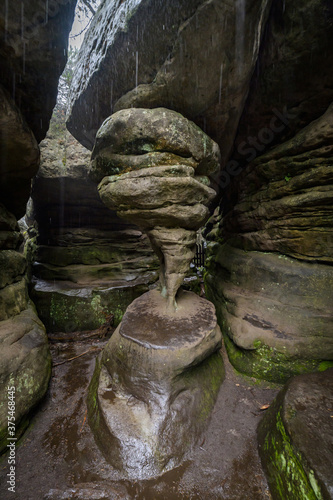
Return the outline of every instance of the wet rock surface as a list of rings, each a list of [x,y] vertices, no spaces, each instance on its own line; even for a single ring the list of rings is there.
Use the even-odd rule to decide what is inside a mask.
[[[39,150],[37,142],[34,135],[28,126],[21,112],[5,89],[0,85],[0,198],[2,203],[18,218],[23,216],[25,212],[25,207],[30,193],[31,183],[31,179],[37,172],[39,165]]]
[[[303,318],[308,318],[306,283],[302,261],[309,262],[306,273],[326,276],[322,291],[319,287],[315,292],[315,308],[321,313],[310,313],[312,330],[297,355],[301,365],[294,364],[288,339],[296,333],[301,337],[302,333],[292,318],[290,330],[286,330],[285,320],[263,306],[278,310],[281,306],[270,299],[251,307],[251,317],[229,304],[236,318],[220,316],[221,325],[231,329],[228,336],[236,343],[228,345],[245,361],[246,371],[251,366],[256,370],[251,350],[240,351],[256,330],[261,339],[263,350],[255,353],[263,360],[261,376],[280,377],[279,373],[272,375],[276,367],[285,363],[289,366],[282,378],[294,373],[315,369],[323,358],[317,358],[321,336],[327,337],[331,309],[326,300],[326,292],[331,283],[332,245],[332,107],[332,74],[329,70],[332,57],[332,8],[326,0],[309,0],[295,3],[281,2],[237,2],[233,5],[214,1],[188,3],[187,10],[175,12],[177,20],[171,27],[161,19],[168,8],[165,4],[158,16],[144,18],[145,2],[101,6],[99,24],[101,31],[97,33],[97,18],[81,51],[77,75],[73,83],[70,115],[68,125],[78,139],[91,148],[97,131],[107,112],[163,106],[176,110],[202,127],[221,147],[222,171],[216,176],[214,190],[224,189],[220,209],[223,219],[215,234],[215,240],[228,241],[231,258],[236,262],[239,256],[237,249],[253,252],[269,252],[292,257],[295,270],[293,290],[298,287]],[[224,310],[228,295],[251,301],[252,288],[247,282],[251,272],[248,268],[254,260],[250,253],[239,261],[240,280],[235,278],[236,293],[230,284],[219,285],[225,278],[225,272],[216,266],[211,274],[212,293],[217,309]],[[154,217],[143,219],[145,224],[158,224],[158,217],[172,220],[180,226],[182,217],[191,223],[192,213],[163,206]],[[270,356],[270,340],[277,333],[288,336],[284,360]],[[148,153],[141,150],[142,158],[127,157],[126,166],[129,170],[143,168]],[[148,29],[154,31],[159,25],[161,35],[155,47],[147,35]],[[117,152],[109,150],[114,176],[120,164]],[[284,276],[281,271],[278,283],[289,282],[290,273]],[[128,73],[119,73],[117,69],[125,60]],[[261,286],[264,295],[269,278],[267,273]],[[85,63],[89,59],[92,71],[86,74]],[[108,42],[101,42],[102,33],[109,33]],[[138,210],[128,211],[127,216],[138,217]],[[294,298],[286,290],[286,302],[293,302]],[[195,217],[204,217],[198,206]],[[113,15],[114,25],[106,21]],[[290,316],[288,308],[284,306],[286,317]],[[160,40],[167,40],[164,46],[159,46]],[[153,8],[158,2],[153,1],[148,4]],[[98,172],[103,172],[102,161]],[[167,57],[164,50],[170,46]]]
[[[14,388],[15,414],[16,435],[18,439],[28,424],[31,411],[46,393],[51,372],[51,358],[44,326],[38,318],[35,310],[32,304],[26,304],[22,312],[9,319],[0,322],[0,395],[0,452],[5,452],[8,442],[8,387]]]
[[[154,0],[146,2],[136,0],[131,2],[103,3],[87,34],[86,42],[81,48],[76,74],[73,80],[68,128],[81,143],[91,149],[98,129],[107,116],[120,109],[131,108],[152,108],[160,106],[176,110],[199,125],[219,144],[224,158],[229,154],[246,97],[258,54],[260,43],[271,2],[264,1],[230,4],[217,1],[175,1],[164,3]]]
[[[177,314],[172,315],[168,312],[166,301],[158,291],[151,291],[136,299],[128,308],[121,323],[104,349],[101,358],[97,363],[88,398],[89,421],[97,441],[109,462],[131,479],[143,479],[157,476],[178,466],[202,436],[217,396],[224,374],[222,360],[217,351],[221,345],[221,333],[217,323],[213,304],[189,292],[183,292],[179,297]]]
[[[262,415],[259,407],[270,402],[277,393],[276,389],[261,387],[235,373],[224,352],[226,378],[220,389],[210,423],[201,440],[183,465],[153,480],[131,482],[123,478],[105,459],[96,444],[86,418],[86,398],[88,386],[94,370],[96,350],[92,350],[88,354],[54,368],[52,380],[48,394],[34,420],[33,425],[23,438],[16,450],[17,458],[17,496],[23,500],[31,500],[37,498],[53,500],[76,498],[137,499],[179,500],[191,498],[197,500],[204,498],[208,500],[237,500],[244,498],[268,500],[269,494],[257,451],[256,436],[256,426]],[[55,364],[67,360],[95,347],[102,347],[104,342],[91,342],[85,343],[55,344],[52,349]],[[6,455],[0,462],[1,485],[5,484],[8,465]],[[1,487],[2,498],[9,500],[14,495]],[[38,462],[38,473],[35,467]]]
[[[333,149],[332,145],[333,131],[333,105],[330,105],[323,115],[296,134],[293,138],[277,146],[250,163],[240,177],[237,188],[237,200],[232,210],[225,215],[221,234],[231,244],[247,250],[257,250],[265,252],[277,252],[305,261],[321,262],[325,264],[333,264],[333,233],[332,229],[333,219],[332,209],[333,191]]]
[[[217,324],[214,306],[197,295],[179,290],[195,254],[196,232],[209,217],[208,206],[217,193],[209,187],[209,175],[219,168],[219,147],[194,124],[178,113],[164,108],[120,110],[107,119],[98,131],[92,157],[91,174],[98,179],[105,174],[98,187],[101,199],[108,208],[117,210],[118,215],[144,229],[160,262],[160,275],[159,290],[151,291],[134,301],[127,310],[121,323],[97,363],[89,394],[89,420],[97,440],[108,461],[130,478],[139,479],[155,477],[178,466],[200,438],[209,419],[223,375],[221,359],[216,353],[221,344],[221,333]],[[142,154],[148,161],[146,166],[141,158]],[[105,175],[119,171],[118,175]],[[129,410],[127,400],[132,402]]]
[[[22,237],[16,220],[24,215],[30,191],[32,177],[36,174],[39,164],[39,143],[45,136],[56,100],[58,81],[67,60],[68,36],[74,16],[75,0],[52,2],[41,2],[34,0],[28,2],[8,1],[0,2],[0,66],[1,76],[0,99],[0,304],[1,368],[1,449],[6,435],[7,383],[16,387],[17,431],[18,435],[25,429],[32,409],[46,392],[50,374],[50,355],[44,327],[29,304],[25,258],[18,252]]]
[[[239,370],[275,381],[285,381],[290,375],[318,369],[322,360],[333,360],[332,341],[332,282],[333,278],[332,187],[333,172],[332,163],[332,104],[322,116],[297,133],[293,138],[275,147],[249,164],[240,174],[232,196],[227,199],[223,218],[217,230],[217,238],[227,241],[225,245],[216,244],[212,249],[207,284],[210,290],[209,296],[216,305],[232,361]]]
[[[333,53],[330,48],[333,42],[333,14],[332,5],[326,0],[297,0],[293,3],[273,2],[256,66],[251,82],[249,95],[240,121],[235,143],[235,148],[243,158],[249,156],[248,149],[254,149],[258,156],[273,144],[282,142],[292,137],[310,123],[324,114],[333,99],[333,75],[328,69],[333,61]]]
[[[271,490],[274,499],[289,498],[297,499],[310,498],[333,498],[333,478],[331,465],[333,458],[333,426],[332,422],[333,394],[333,368],[320,373],[303,375],[293,378],[287,383],[265,415],[258,428],[259,450],[262,462]]]
[[[57,282],[38,279],[34,279],[31,294],[32,299],[36,305],[40,317],[43,321],[49,332],[70,332],[77,331],[78,326],[83,326],[88,330],[92,330],[103,324],[108,315],[113,314],[115,325],[119,324],[128,305],[136,298],[149,289],[151,276],[143,276],[142,280],[133,278],[132,282],[112,281],[108,284],[104,283],[80,285],[67,281],[60,280]]]

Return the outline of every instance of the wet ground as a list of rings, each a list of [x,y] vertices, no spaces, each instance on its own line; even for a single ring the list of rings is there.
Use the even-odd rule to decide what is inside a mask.
[[[123,478],[106,461],[95,443],[87,421],[86,400],[87,390],[94,368],[94,361],[106,340],[87,340],[68,343],[52,343],[52,351],[54,364],[85,354],[70,361],[53,367],[53,375],[48,394],[33,418],[32,424],[16,449],[16,493],[8,492],[6,484],[8,469],[7,456],[2,457],[0,463],[0,499],[39,500],[98,499],[121,500],[200,500],[269,500],[270,496],[257,452],[256,427],[263,414],[262,406],[269,404],[277,393],[277,389],[256,385],[252,379],[242,377],[234,371],[222,349],[226,370],[226,378],[221,387],[209,427],[205,436],[188,458],[181,466],[157,479],[132,483]]]

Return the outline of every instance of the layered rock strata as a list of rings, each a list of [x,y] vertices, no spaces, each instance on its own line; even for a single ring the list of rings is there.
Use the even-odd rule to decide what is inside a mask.
[[[333,114],[331,105],[324,115],[303,129],[294,137],[253,161],[239,176],[236,202],[222,220],[218,234],[224,243],[215,245],[208,269],[207,280],[209,298],[216,304],[231,361],[241,371],[258,377],[282,382],[292,375],[317,369],[326,361],[333,363],[332,311],[333,295],[333,258],[332,205],[333,195],[332,140],[333,136],[332,121]]]
[[[104,204],[112,209],[117,209],[118,215],[128,221],[135,223],[146,231],[153,248],[160,260],[160,283],[163,295],[167,297],[170,308],[175,306],[175,296],[187,272],[195,253],[196,232],[210,216],[208,206],[217,193],[209,187],[209,176],[219,168],[219,147],[196,126],[177,113],[163,108],[148,110],[136,108],[117,112],[104,122],[98,133],[92,156],[92,176],[97,179],[106,174],[118,173],[118,175],[107,175],[99,184],[99,194]]]
[[[37,224],[37,235],[33,251],[33,283],[32,296],[39,314],[49,331],[74,331],[94,329],[105,321],[106,316],[113,314],[117,325],[128,305],[138,296],[148,290],[150,285],[158,278],[158,262],[150,247],[148,239],[137,226],[128,224],[117,217],[116,213],[106,208],[100,199],[96,185],[88,176],[90,153],[83,147],[68,133],[59,136],[50,134],[41,144],[41,166],[33,184],[32,195],[33,207],[29,216],[30,224]]]
[[[14,437],[19,438],[28,424],[30,411],[38,402],[46,392],[51,372],[51,358],[44,326],[39,319],[28,295],[26,274],[27,264],[25,257],[18,251],[22,241],[22,237],[15,216],[0,203],[0,343],[1,347],[0,354],[0,453],[7,450],[8,437]],[[8,431],[8,387],[11,387],[12,399],[15,403],[15,425],[12,429],[13,435],[9,436]]]

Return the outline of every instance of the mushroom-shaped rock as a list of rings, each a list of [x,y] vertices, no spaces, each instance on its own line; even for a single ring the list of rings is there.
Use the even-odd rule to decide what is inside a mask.
[[[210,216],[208,206],[216,194],[210,186],[209,176],[219,168],[219,147],[201,129],[178,113],[164,108],[146,109],[133,109],[121,110],[105,120],[97,134],[95,146],[92,154],[91,175],[99,183],[99,191],[102,201],[111,209],[116,209],[119,216],[138,225],[147,232],[153,248],[160,260],[160,283],[162,290],[162,295],[167,297],[170,307],[176,307],[175,298],[178,290],[187,272],[195,250],[196,232]]]

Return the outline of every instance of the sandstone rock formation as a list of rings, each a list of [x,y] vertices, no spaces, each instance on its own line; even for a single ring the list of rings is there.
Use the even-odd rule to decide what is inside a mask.
[[[44,327],[38,318],[28,296],[26,273],[26,262],[19,250],[22,239],[17,222],[24,214],[31,187],[31,178],[36,174],[39,164],[39,153],[38,142],[45,136],[56,99],[58,80],[65,65],[69,31],[72,23],[76,1],[43,3],[33,0],[29,2],[2,2],[0,8],[0,63],[1,75],[0,98],[0,295],[1,390],[0,395],[0,452],[6,449],[8,432],[7,411],[8,407],[7,386],[15,386],[16,418],[16,435],[17,439],[28,424],[30,412],[46,392],[50,373],[50,355]]]
[[[252,376],[282,383],[294,374],[320,369],[333,358],[332,320],[330,312],[332,305],[332,270],[330,266],[301,262],[278,254],[253,251],[249,252],[223,244],[214,249],[207,275],[208,298],[215,303],[230,360],[238,370]]]
[[[222,219],[214,234],[215,241],[229,243],[223,250],[217,244],[212,247],[211,266],[207,275],[208,291],[217,308],[232,360],[238,368],[264,378],[284,380],[291,374],[313,369],[332,357],[330,315],[331,265],[332,261],[331,110],[333,79],[331,70],[333,37],[332,10],[326,0],[298,0],[294,2],[236,2],[231,5],[217,1],[169,2],[161,6],[158,1],[103,3],[98,18],[92,24],[81,52],[72,90],[68,127],[82,143],[91,149],[98,129],[108,114],[121,109],[166,107],[180,112],[193,121],[218,142],[222,153],[222,170],[215,178],[214,190],[224,190],[220,211]],[[253,303],[251,276],[258,274],[263,281],[257,292],[260,302]],[[110,152],[115,175],[119,166],[116,151]],[[313,299],[308,295],[305,276],[311,276]],[[269,266],[274,261],[274,280],[279,275],[279,281],[273,286]],[[298,318],[311,318],[304,330]],[[94,167],[103,174],[103,161]],[[320,348],[323,338],[327,347],[326,352]],[[242,309],[251,305],[251,315]],[[277,253],[276,257],[266,256],[266,252]],[[284,298],[279,292],[284,282]],[[287,329],[284,317],[291,319]],[[134,167],[133,159],[129,159],[129,167]],[[276,258],[282,265],[277,271]],[[302,349],[296,348],[302,338]]]
[[[37,0],[30,0],[24,3],[14,0],[8,2],[2,2],[0,8],[0,52],[1,84],[8,91],[23,115],[25,120],[38,142],[44,139],[49,126],[49,122],[56,102],[58,81],[67,61],[68,36],[73,22],[76,0],[59,0],[52,2],[41,2]]]
[[[221,345],[221,333],[216,320],[214,305],[190,292],[182,292],[179,298],[177,314],[171,315],[165,311],[165,300],[158,291],[153,290],[136,299],[128,308],[122,322],[112,336],[96,365],[95,373],[90,386],[88,401],[89,420],[98,443],[108,461],[130,479],[145,479],[159,475],[177,466],[199,440],[205,428],[215,402],[219,388],[224,376],[222,359],[216,351]]]
[[[51,374],[51,358],[44,326],[39,319],[32,304],[26,304],[22,311],[15,315],[11,311],[11,318],[0,320],[0,387],[2,402],[0,409],[0,451],[8,450],[8,388],[13,388],[15,405],[15,437],[18,439],[29,423],[29,414],[46,392]]]
[[[118,328],[106,346],[95,370],[88,401],[90,422],[98,442],[108,461],[131,479],[142,479],[157,476],[177,466],[197,442],[206,426],[223,376],[222,359],[217,351],[221,345],[221,332],[217,323],[214,306],[191,292],[178,291],[195,255],[196,231],[209,217],[208,205],[217,194],[209,186],[208,176],[219,168],[219,147],[195,125],[178,113],[164,108],[148,109],[134,109],[118,111],[104,122],[97,135],[92,157],[92,176],[99,180],[100,176],[106,175],[98,186],[101,199],[110,209],[116,209],[119,216],[135,223],[146,231],[152,245],[160,260],[160,289],[148,292],[137,299],[129,306]]]
[[[333,368],[322,373],[302,375],[291,379],[278,395],[258,426],[259,452],[269,484],[273,499],[291,498],[299,500],[306,498],[332,498],[333,492],[332,462],[333,458],[332,410],[333,402]]]
[[[104,177],[99,186],[99,194],[105,205],[112,209],[116,209],[119,216],[142,227],[146,232],[154,250],[160,259],[160,284],[163,295],[167,297],[170,308],[175,306],[175,296],[187,273],[195,252],[196,232],[210,216],[208,206],[217,193],[209,187],[209,175],[219,169],[219,147],[196,126],[177,113],[163,108],[149,109],[147,110],[134,108],[117,112],[105,121],[98,132],[92,156],[92,176],[98,179],[102,175],[120,173]]]
[[[0,453],[7,449],[8,439],[8,387],[14,386],[16,411],[15,412],[16,431],[15,436],[19,437],[27,425],[29,412],[46,392],[51,372],[51,359],[45,329],[28,297],[26,273],[27,264],[24,256],[17,250],[23,240],[15,217],[0,203],[0,343],[1,347],[0,354]]]
[[[88,172],[90,153],[67,132],[65,135],[49,133],[47,137],[41,144],[41,166],[33,184],[32,195],[33,207],[29,216],[30,224],[37,223],[38,231],[34,251],[32,296],[40,316],[49,331],[76,331],[94,329],[104,322],[108,314],[113,313],[117,326],[126,308],[136,297],[145,292],[158,276],[158,262],[150,247],[148,239],[136,226],[127,224],[119,218],[102,203],[98,194],[96,183],[89,179]]]
[[[271,2],[266,0],[230,3],[199,0],[184,1],[173,0],[163,4],[156,0],[146,2],[134,0],[127,2],[103,3],[87,34],[86,40],[80,51],[77,70],[73,80],[68,128],[77,139],[88,148],[92,149],[97,131],[104,120],[116,110],[133,107],[150,108],[161,106],[178,111],[196,123],[220,145],[223,160],[230,152],[258,54],[260,43]]]
[[[39,150],[37,142],[34,135],[17,107],[6,90],[0,87],[0,101],[1,105],[0,126],[1,133],[0,138],[0,198],[2,202],[18,219],[24,215],[27,201],[29,197],[31,185],[31,179],[37,172],[39,165]]]
[[[292,138],[251,162],[239,177],[237,185],[237,201],[223,218],[219,233],[226,243],[215,247],[207,278],[210,299],[216,304],[226,337],[230,358],[237,368],[249,374],[278,381],[285,381],[290,375],[318,368],[322,361],[333,360],[332,314],[333,292],[333,272],[332,191],[333,171],[332,164],[333,110],[331,105],[323,116],[311,123]],[[223,278],[216,281],[216,276]]]

